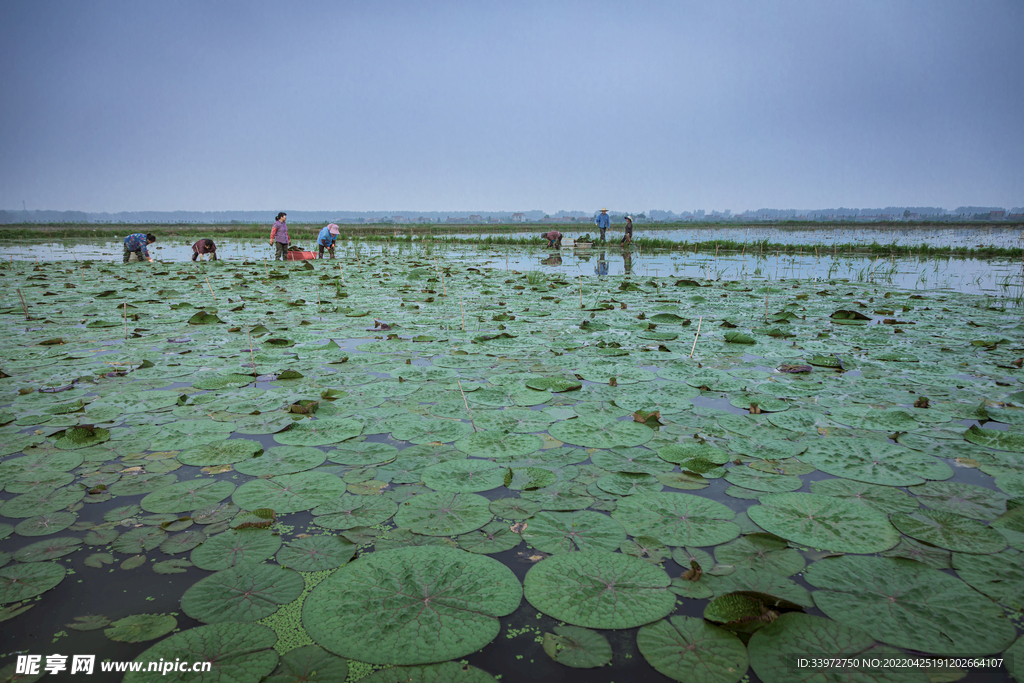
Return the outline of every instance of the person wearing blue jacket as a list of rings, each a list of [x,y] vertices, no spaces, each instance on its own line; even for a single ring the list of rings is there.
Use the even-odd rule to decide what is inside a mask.
[[[335,244],[337,236],[339,233],[339,226],[332,223],[323,228],[320,232],[317,239],[319,258],[323,259],[325,249],[329,250],[331,259],[335,259]]]
[[[600,238],[602,242],[605,242],[605,234],[610,224],[610,218],[607,212],[607,208],[602,208],[600,213],[595,220],[595,225],[600,229]]]

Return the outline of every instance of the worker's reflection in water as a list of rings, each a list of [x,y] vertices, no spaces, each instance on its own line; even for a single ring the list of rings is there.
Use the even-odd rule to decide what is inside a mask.
[[[599,276],[608,275],[609,270],[609,266],[606,257],[606,253],[602,251],[595,266],[595,274]]]
[[[544,259],[541,263],[548,266],[562,266],[562,257],[558,254],[551,254],[548,258]]]
[[[623,258],[624,272],[627,276],[631,274],[632,266],[632,256],[630,251],[624,249],[623,254]]]

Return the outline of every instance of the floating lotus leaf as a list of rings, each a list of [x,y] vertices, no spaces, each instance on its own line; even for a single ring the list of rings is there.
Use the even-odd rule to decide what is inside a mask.
[[[780,606],[792,609],[796,607],[813,607],[813,601],[810,593],[804,588],[793,581],[776,573],[765,570],[756,570],[743,567],[739,567],[728,573],[715,575],[712,567],[709,574],[701,579],[719,596],[734,593],[740,593],[754,597],[770,608]]]
[[[783,538],[816,548],[838,552],[868,553],[886,550],[896,545],[900,536],[883,514],[865,506],[845,500],[809,493],[774,493],[761,497],[761,505],[753,506],[747,510],[750,519],[767,531]]]
[[[759,491],[774,492],[795,491],[803,487],[803,481],[798,477],[768,473],[747,467],[732,467],[725,475],[725,479],[732,484],[748,489]]]
[[[300,446],[314,446],[335,444],[362,434],[363,424],[357,420],[340,418],[325,418],[319,419],[304,420],[294,423],[285,430],[274,434],[275,441],[282,444]]]
[[[829,417],[834,422],[856,428],[877,430],[890,432],[917,430],[921,425],[906,411],[899,409],[882,410],[860,407],[852,408],[838,408],[831,410]]]
[[[807,582],[819,589],[812,594],[816,604],[825,614],[841,624],[869,632],[879,641],[899,647],[945,656],[955,653],[992,654],[1003,651],[1014,639],[1016,631],[1000,607],[953,576],[909,560],[856,556],[821,559],[811,565],[804,575]]]
[[[895,548],[881,554],[885,557],[900,558],[913,560],[937,569],[948,569],[952,567],[950,551],[940,549],[925,543],[920,542],[910,538],[903,538]]]
[[[403,504],[395,515],[395,522],[400,526],[421,534],[431,536],[447,536],[463,534],[481,527],[490,521],[492,517],[489,507],[489,501],[482,496],[472,493],[433,492],[417,496]]]
[[[377,465],[393,461],[399,452],[397,448],[389,444],[370,441],[340,443],[336,449],[327,454],[331,462],[353,466],[364,466]]]
[[[118,552],[134,555],[157,547],[163,543],[167,536],[165,532],[158,528],[145,527],[131,529],[122,534],[112,542],[112,549]]]
[[[392,431],[392,438],[399,441],[408,441],[414,444],[425,444],[434,442],[447,443],[456,441],[472,433],[472,427],[467,423],[452,420],[430,419],[416,421],[403,424]]]
[[[603,491],[619,496],[628,496],[643,493],[654,493],[662,490],[662,484],[656,477],[644,473],[616,472],[602,477],[595,483]]]
[[[531,518],[538,512],[543,509],[541,505],[535,502],[518,498],[501,498],[491,502],[488,509],[496,516],[500,518],[507,519],[518,520]]]
[[[197,479],[176,483],[159,489],[145,496],[140,503],[141,507],[148,512],[159,513],[169,513],[182,512],[216,504],[235,492],[235,485],[231,481],[206,479]]]
[[[19,562],[28,563],[39,562],[58,558],[69,554],[79,549],[82,544],[82,540],[74,537],[58,537],[41,541],[22,547],[13,553],[13,558]]]
[[[180,420],[163,426],[161,430],[153,439],[154,448],[167,451],[189,449],[200,445],[217,443],[228,439],[232,430],[232,425],[211,420]]]
[[[1018,453],[1024,453],[1024,434],[1015,432],[992,429],[984,429],[972,425],[964,434],[964,438],[970,442],[987,448]]]
[[[60,449],[69,450],[84,448],[100,444],[110,440],[110,432],[106,429],[95,427],[84,427],[75,427],[65,431],[64,436],[54,441],[54,446]]]
[[[320,526],[331,529],[347,529],[363,526],[373,526],[389,519],[394,515],[398,508],[398,504],[387,498],[368,496],[357,496],[344,494],[313,509],[314,522]]]
[[[654,437],[654,431],[649,427],[638,422],[608,421],[590,418],[578,418],[553,424],[548,430],[550,435],[564,442],[590,448],[608,449],[618,446],[640,446]]]
[[[511,490],[536,490],[554,484],[557,480],[557,475],[552,470],[538,467],[513,467],[505,469],[504,485]],[[510,480],[508,475],[510,470],[512,475]]]
[[[251,459],[263,453],[263,447],[259,442],[245,439],[230,439],[219,443],[202,445],[180,452],[177,458],[182,464],[202,467],[236,463]]]
[[[55,512],[28,518],[15,526],[15,533],[24,536],[43,536],[61,531],[72,525],[78,517],[75,513],[67,512]]]
[[[99,398],[89,405],[89,411],[109,407],[118,410],[120,414],[150,412],[176,405],[180,392],[170,391],[132,391],[130,392],[121,392]]]
[[[279,564],[301,572],[321,571],[338,567],[349,561],[355,555],[355,545],[340,536],[321,535],[292,540],[278,552],[276,558]]]
[[[167,554],[174,554],[189,551],[201,544],[207,539],[206,535],[200,531],[186,531],[169,537],[160,543],[159,547],[161,551]]]
[[[528,526],[522,533],[522,539],[542,552],[555,554],[574,551],[593,550],[615,551],[627,537],[625,531],[620,523],[601,513],[589,511],[575,512],[539,512],[529,521]]]
[[[349,669],[347,660],[333,655],[316,645],[308,645],[289,651],[282,656],[280,663],[272,676],[264,679],[265,683],[298,683],[302,682],[319,683],[330,683],[336,681],[346,681]]]
[[[210,537],[201,545],[192,551],[190,559],[197,567],[212,571],[218,571],[229,568],[243,561],[256,562],[272,557],[281,547],[282,539],[266,530],[231,530]]]
[[[811,482],[810,488],[811,493],[838,498],[865,505],[885,514],[897,512],[911,512],[920,506],[915,499],[892,486],[887,486],[860,482],[847,479],[831,479]]]
[[[322,472],[300,472],[300,473],[277,476],[271,479],[259,479],[245,483],[235,491],[232,497],[233,502],[243,509],[251,511],[261,508],[270,508],[280,514],[308,510],[331,501],[342,495],[346,489],[345,482],[333,475]]]
[[[810,680],[846,680],[867,683],[927,683],[929,679],[925,671],[919,669],[883,667],[872,668],[864,666],[852,668],[836,667],[832,665],[816,668],[812,665],[798,668],[793,665],[793,659],[807,653],[827,653],[830,658],[866,659],[870,660],[900,657],[904,654],[892,647],[877,643],[865,632],[821,617],[800,613],[786,613],[751,636],[748,649],[751,667],[761,680],[782,683],[800,683]]]
[[[515,458],[527,455],[538,450],[544,445],[540,437],[530,434],[516,434],[498,431],[489,432],[477,432],[455,442],[455,448],[473,457],[486,458]]]
[[[238,472],[252,476],[291,474],[312,469],[322,464],[326,458],[326,454],[318,448],[298,446],[279,446],[268,449],[260,456],[237,463],[233,468]]]
[[[232,503],[227,502],[211,505],[195,510],[191,516],[192,520],[197,524],[204,525],[214,524],[227,521],[231,519],[239,512],[240,508]]]
[[[1005,512],[1007,496],[995,492],[985,487],[949,482],[929,482],[923,485],[915,486],[907,489],[927,507],[981,520],[992,520]],[[999,485],[999,477],[995,482]]]
[[[559,554],[540,561],[529,570],[524,581],[526,599],[538,610],[556,619],[580,626],[605,629],[625,629],[648,623],[667,616],[675,606],[675,595],[667,589],[671,580],[664,571],[642,560],[623,554],[599,550]]]
[[[304,589],[304,581],[298,572],[278,565],[243,562],[231,568],[220,571],[199,581],[185,592],[181,601],[182,610],[191,617],[207,623],[255,621],[276,612],[280,606],[296,599]]]
[[[66,572],[64,567],[54,562],[31,562],[8,566],[0,568],[0,604],[5,604],[22,601],[40,594],[56,586],[64,579]]]
[[[590,630],[575,626],[556,626],[553,633],[545,633],[543,639],[544,650],[553,660],[561,664],[575,668],[594,668],[611,664],[612,650],[605,636]]]
[[[652,474],[667,472],[670,468],[655,452],[645,448],[628,448],[621,447],[594,452],[591,456],[592,463],[611,472],[628,472]]]
[[[319,584],[304,602],[302,621],[304,628],[319,644],[338,655],[378,664],[412,665],[443,661],[467,655],[492,641],[499,633],[498,617],[514,612],[521,600],[522,589],[515,575],[500,563],[487,557],[439,547],[418,547],[374,552],[346,565]],[[380,619],[381,610],[387,610],[388,620]]]
[[[425,468],[422,473],[424,484],[437,491],[471,492],[486,491],[502,486],[507,468],[485,460],[455,460],[450,462],[438,463]]]
[[[595,499],[587,493],[586,486],[570,481],[562,481],[547,487],[533,491],[525,491],[521,492],[521,498],[541,505],[542,509],[566,511],[586,509],[594,503]]]
[[[491,554],[510,550],[518,545],[523,538],[518,534],[513,532],[507,522],[495,521],[487,524],[480,529],[462,535],[457,538],[458,545],[461,549],[478,554]]]
[[[716,464],[724,464],[729,462],[731,458],[728,453],[723,450],[698,441],[693,441],[686,443],[672,444],[658,449],[657,454],[662,459],[683,466],[692,461],[701,460]]]
[[[783,576],[790,576],[799,572],[806,566],[806,560],[798,551],[789,547],[785,541],[771,534],[757,533],[743,536],[729,544],[716,547],[714,551],[715,560],[721,564],[770,572]]]
[[[890,516],[891,523],[903,533],[911,537],[929,544],[958,552],[982,554],[999,552],[1006,547],[1006,540],[998,530],[963,516],[939,510],[920,509],[909,513],[896,513]]]
[[[3,504],[2,511],[3,516],[10,518],[27,518],[55,512],[76,503],[84,497],[85,491],[66,488],[49,490],[35,491],[17,496]]]
[[[747,649],[735,634],[694,617],[674,616],[642,627],[637,634],[637,646],[644,657],[657,671],[674,680],[701,683],[735,683],[745,676],[748,666]]]
[[[1002,604],[1015,610],[1024,609],[1024,568],[1016,558],[1007,557],[1002,554],[992,555],[981,555],[958,553],[952,553],[952,566],[964,581],[982,593]]]
[[[736,513],[719,503],[691,494],[663,492],[659,493],[644,493],[628,497],[620,502],[612,517],[622,523],[628,533],[633,536],[650,536],[670,546],[704,546],[721,544],[739,536],[740,528],[731,521]]]
[[[174,634],[151,647],[138,656],[135,661],[143,663],[143,667],[154,661],[208,661],[212,663],[211,671],[203,674],[203,679],[223,683],[256,683],[273,670],[278,663],[278,653],[272,648],[277,641],[277,635],[268,627],[249,623],[225,623],[208,625],[190,629]],[[186,682],[195,679],[193,672],[172,672],[165,675],[158,672],[128,672],[123,679],[124,683]]]
[[[147,641],[162,637],[176,628],[177,624],[175,617],[168,614],[138,614],[128,616],[111,623],[104,633],[110,640],[130,643]]]
[[[578,390],[583,386],[580,381],[553,377],[529,378],[525,383],[527,387],[536,390],[558,392],[566,392]]]
[[[173,474],[149,473],[133,473],[124,474],[117,482],[108,487],[108,491],[115,496],[131,496],[152,492],[176,483],[178,477]]]
[[[800,460],[834,476],[871,483],[893,486],[907,486],[921,484],[928,480],[944,480],[952,477],[953,472],[944,462],[928,455],[890,443],[869,439],[845,438],[826,438],[812,442],[805,453],[799,456]]]

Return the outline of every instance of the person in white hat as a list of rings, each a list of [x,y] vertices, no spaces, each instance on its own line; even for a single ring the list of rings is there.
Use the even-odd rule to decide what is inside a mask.
[[[625,219],[626,223],[625,232],[620,244],[623,248],[629,246],[632,240],[633,232],[633,224],[632,217],[626,214]]]
[[[602,208],[600,214],[596,217],[595,224],[600,229],[600,238],[602,243],[605,242],[605,233],[610,224],[610,218],[607,212],[607,208]]]
[[[329,250],[331,259],[335,259],[335,244],[337,236],[339,233],[339,226],[332,223],[324,227],[320,232],[317,239],[319,258],[323,259],[325,249]]]

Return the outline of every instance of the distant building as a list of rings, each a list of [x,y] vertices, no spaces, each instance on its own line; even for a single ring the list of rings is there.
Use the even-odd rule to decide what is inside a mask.
[[[512,222],[525,222],[525,213],[513,213],[511,219]]]
[[[466,222],[472,224],[476,224],[483,223],[483,218],[479,215],[470,215],[466,220]]]
[[[990,211],[990,220],[1001,220],[1005,218],[1006,212],[1002,210],[997,211]]]

